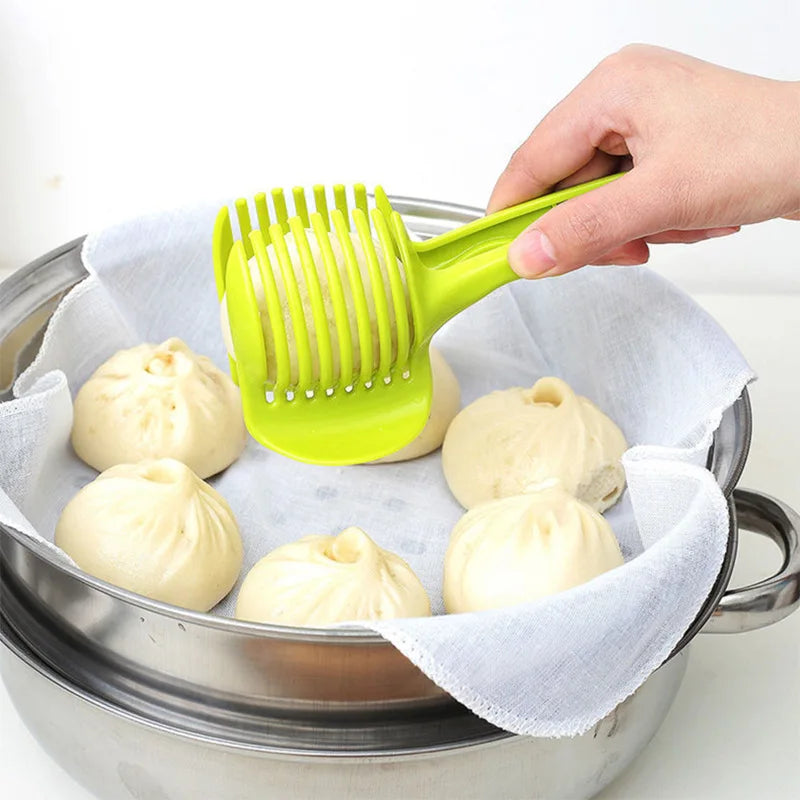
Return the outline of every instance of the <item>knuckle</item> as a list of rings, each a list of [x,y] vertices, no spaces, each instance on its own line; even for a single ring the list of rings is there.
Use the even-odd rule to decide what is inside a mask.
[[[638,62],[640,58],[637,45],[627,45],[604,58],[598,66],[598,70],[608,73],[619,74],[623,74],[630,68],[632,63]]]
[[[627,68],[631,66],[641,66],[660,59],[663,53],[662,49],[651,45],[636,43],[631,43],[626,45],[608,57],[615,65],[619,64]]]
[[[529,156],[528,151],[527,140],[514,151],[506,167],[506,171],[524,178],[526,182],[539,186],[548,186],[543,177],[533,165]]]
[[[603,59],[590,76],[591,81],[596,91],[607,97],[613,108],[629,109],[640,104],[643,100],[652,94],[653,86],[657,83],[659,72],[662,68],[658,61],[657,49],[644,45],[628,45]]]
[[[566,234],[570,241],[575,243],[582,249],[589,251],[594,251],[600,246],[608,226],[604,221],[599,211],[593,204],[584,203],[566,214]]]
[[[654,53],[656,49],[649,45],[638,43],[629,43],[621,48],[617,51],[619,55],[623,56],[628,59],[634,59],[638,60],[651,57]]]

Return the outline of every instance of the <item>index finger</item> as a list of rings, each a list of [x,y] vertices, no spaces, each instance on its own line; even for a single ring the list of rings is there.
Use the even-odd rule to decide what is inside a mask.
[[[487,209],[490,213],[541,195],[556,184],[582,169],[596,156],[598,143],[606,132],[598,133],[596,124],[598,105],[598,94],[592,91],[593,72],[548,113],[513,155],[494,187]]]

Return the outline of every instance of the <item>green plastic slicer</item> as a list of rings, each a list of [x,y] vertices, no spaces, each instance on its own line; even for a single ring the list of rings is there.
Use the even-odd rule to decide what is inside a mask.
[[[353,187],[354,207],[350,211],[344,186],[333,187],[334,208],[329,210],[325,187],[313,188],[315,211],[310,213],[304,189],[293,189],[294,215],[290,217],[283,189],[272,190],[272,223],[265,193],[255,196],[256,226],[244,199],[235,203],[241,236],[236,240],[227,206],[218,213],[213,238],[213,254],[218,298],[227,303],[234,354],[231,360],[231,374],[240,387],[245,421],[252,436],[264,446],[303,462],[332,465],[369,462],[399,450],[421,432],[431,411],[432,381],[429,353],[430,339],[444,323],[497,288],[517,278],[507,263],[508,244],[526,227],[557,204],[609,182],[618,176],[610,176],[519,204],[419,243],[411,240],[402,219],[379,186],[375,191],[375,207],[370,208],[364,186]],[[259,307],[249,262],[254,257],[263,288],[264,306]],[[296,272],[285,237],[290,231],[302,266]],[[363,250],[367,270],[359,269],[351,229]],[[338,239],[339,261],[334,254],[333,239]],[[309,243],[315,243],[316,261]]]

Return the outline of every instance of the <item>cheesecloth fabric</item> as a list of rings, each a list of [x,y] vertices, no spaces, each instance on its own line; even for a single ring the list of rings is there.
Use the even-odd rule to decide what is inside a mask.
[[[627,564],[572,590],[515,608],[444,616],[441,597],[443,559],[451,529],[463,512],[446,487],[438,452],[408,463],[337,468],[302,465],[250,443],[240,461],[210,481],[233,506],[246,546],[243,574],[270,549],[310,533],[335,533],[350,525],[362,526],[380,545],[405,557],[425,585],[437,616],[371,624],[430,677],[480,716],[509,731],[542,737],[582,734],[633,692],[667,657],[706,599],[723,561],[729,523],[726,502],[712,475],[703,468],[709,444],[722,415],[754,376],[738,350],[716,322],[675,287],[644,268],[589,268],[554,280],[519,282],[500,289],[450,322],[434,340],[460,379],[464,404],[493,389],[532,384],[543,375],[559,375],[619,423],[632,447],[624,458],[628,488],[621,502],[607,513]],[[90,276],[72,290],[55,311],[36,362],[17,380],[14,399],[0,405],[0,520],[50,545],[59,558],[67,557],[52,544],[55,524],[64,504],[97,473],[76,459],[69,442],[73,395],[96,368],[118,349],[177,336],[227,370],[212,272],[210,240],[217,205],[148,216],[88,236],[82,256]],[[231,616],[239,585],[212,613]]]

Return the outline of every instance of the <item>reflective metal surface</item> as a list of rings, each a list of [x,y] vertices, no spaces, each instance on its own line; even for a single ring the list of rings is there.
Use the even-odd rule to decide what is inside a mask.
[[[413,707],[420,711],[430,706],[457,706],[451,698],[384,640],[355,636],[292,635],[292,629],[283,629],[277,638],[261,631],[260,627],[203,614],[187,614],[178,609],[157,610],[94,588],[58,568],[13,537],[0,535],[2,557],[0,577],[3,611],[25,642],[56,668],[85,669],[103,672],[102,685],[113,692],[115,683],[135,687],[138,695],[163,706],[165,692],[174,693],[177,705],[195,694],[221,707],[236,705],[240,716],[280,715],[285,709],[333,716],[366,711],[376,714]],[[60,633],[51,650],[46,647],[54,630]]]
[[[41,336],[52,312],[65,292],[87,275],[80,257],[80,249],[83,241],[82,237],[60,247],[43,256],[12,275],[0,283],[0,401],[10,398],[13,379],[33,360],[41,342]]]
[[[168,685],[159,700],[139,694],[140,687],[123,679],[110,665],[97,662],[19,602],[4,579],[0,621],[0,671],[19,714],[43,748],[79,782],[105,800],[164,800],[207,797],[222,800],[285,798],[382,798],[414,797],[471,798],[589,798],[613,781],[648,743],[664,719],[685,673],[688,647],[660,667],[640,688],[584,736],[558,739],[510,736],[469,715],[439,709],[427,714],[375,716],[353,714],[336,719],[295,713],[262,718],[257,725],[237,707],[189,692],[184,709],[175,705],[179,687]],[[753,529],[769,533],[785,549],[784,565],[778,576],[759,584],[759,602],[750,607],[748,593],[755,587],[726,593],[734,621],[745,610],[748,629],[765,625],[797,608],[800,573],[796,514],[782,504],[751,492],[737,492],[741,518]],[[27,645],[5,618],[9,614],[35,636],[43,653],[61,664],[56,670]]]
[[[355,629],[318,631],[252,624],[183,610],[152,601],[100,581],[71,566],[55,562],[50,551],[16,532],[0,527],[0,548],[8,580],[14,580],[15,590],[47,625],[55,628],[117,674],[142,686],[141,692],[158,692],[151,687],[165,681],[201,693],[219,703],[237,702],[250,713],[273,713],[288,707],[335,715],[358,708],[380,713],[402,709],[452,706],[456,703],[385,640],[371,632]],[[86,274],[80,258],[80,239],[31,264],[1,284],[0,301],[0,343],[7,342],[13,331]],[[710,464],[723,488],[736,480],[746,457],[750,428],[749,405],[745,395],[725,416],[716,435]],[[479,209],[410,198],[391,198],[413,232],[424,238],[475,218],[482,213]],[[732,511],[731,535],[725,561],[710,597],[675,649],[683,647],[700,629],[727,585],[735,553],[736,537]],[[34,346],[22,353],[16,369],[22,369],[35,354]],[[36,649],[33,630],[20,627]]]
[[[739,530],[751,531],[770,537],[781,550],[783,558],[782,565],[775,575],[744,587],[726,590],[703,631],[713,633],[734,633],[757,629],[779,621],[800,607],[800,515],[786,504],[765,494],[737,488],[734,493]]]
[[[796,608],[800,594],[796,514],[775,500],[750,493],[735,494],[744,526],[770,535],[785,549],[782,573],[752,587],[725,592],[736,553],[737,529],[731,500],[731,532],[723,565],[707,602],[668,660],[637,691],[589,733],[566,740],[510,736],[473,715],[435,685],[383,638],[357,629],[314,630],[252,624],[177,609],[121,590],[55,561],[49,549],[0,525],[0,621],[5,647],[0,648],[0,666],[19,713],[47,751],[81,782],[103,798],[157,800],[331,797],[590,797],[617,776],[653,736],[670,706],[686,667],[686,645],[713,613],[709,629],[734,631],[767,625]],[[0,342],[5,360],[13,343],[13,371],[18,373],[35,357],[39,329],[64,291],[84,277],[79,240],[38,260],[0,285]],[[728,496],[744,466],[750,439],[750,409],[746,392],[723,417],[707,463]],[[477,217],[479,209],[407,198],[392,198],[412,231],[425,238]]]
[[[103,800],[276,800],[388,798],[434,798],[466,800],[490,797],[506,798],[579,799],[591,797],[617,777],[648,743],[664,719],[684,675],[688,654],[686,650],[654,673],[643,686],[590,731],[579,737],[556,739],[508,736],[496,741],[481,739],[421,750],[412,746],[382,752],[286,751],[186,733],[97,699],[48,668],[0,621],[0,670],[20,716],[45,750],[78,781]]]
[[[509,736],[452,701],[427,706],[417,702],[411,707],[340,702],[337,712],[321,703],[301,702],[267,703],[263,694],[249,698],[246,691],[221,693],[216,687],[206,690],[195,681],[166,677],[162,671],[147,673],[132,662],[111,662],[77,638],[67,636],[30,603],[12,576],[0,575],[0,606],[8,635],[64,680],[87,695],[153,723],[189,734],[247,746],[290,752],[379,753],[414,749],[430,751],[463,743],[488,742]],[[272,669],[257,659],[258,654],[244,650],[237,674],[247,665],[248,656],[253,655],[252,671],[268,680]],[[379,664],[367,660],[367,668],[379,668]],[[211,652],[211,665],[217,661]]]

